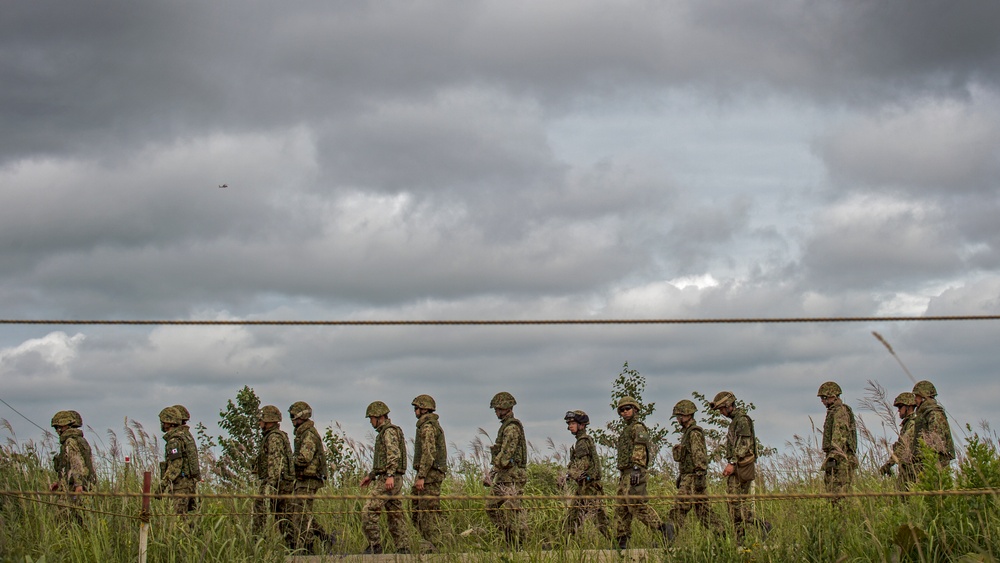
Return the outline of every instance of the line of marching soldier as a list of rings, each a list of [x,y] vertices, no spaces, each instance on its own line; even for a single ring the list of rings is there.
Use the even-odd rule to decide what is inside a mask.
[[[576,440],[570,451],[567,478],[577,486],[563,528],[565,538],[574,535],[586,519],[594,518],[599,531],[621,550],[628,546],[633,518],[645,524],[669,544],[692,509],[705,528],[721,534],[725,526],[704,499],[678,498],[664,522],[649,504],[646,487],[653,446],[637,400],[623,396],[616,405],[624,426],[617,439],[616,466],[619,472],[614,509],[614,530],[600,498],[603,494],[601,462],[593,438],[586,433],[591,420],[583,410],[566,411],[564,421]],[[262,408],[258,417],[262,436],[255,467],[261,497],[255,500],[253,530],[262,532],[272,514],[290,550],[325,551],[336,542],[336,534],[326,532],[313,517],[313,499],[327,477],[328,466],[323,443],[306,402],[294,402],[287,411],[295,429],[294,444],[280,427],[281,411],[271,404]],[[359,484],[371,490],[361,512],[362,528],[368,542],[365,554],[384,553],[378,518],[385,512],[396,553],[407,553],[411,546],[401,500],[404,475],[408,469],[404,432],[389,418],[389,408],[383,401],[373,401],[364,412],[376,434],[372,469]],[[529,528],[520,502],[527,480],[527,444],[522,423],[514,415],[515,398],[509,392],[499,392],[489,403],[501,425],[491,450],[491,468],[482,483],[491,489],[485,512],[513,549],[524,543]],[[423,393],[411,401],[417,421],[412,468],[416,473],[410,493],[414,500],[410,517],[420,536],[419,551],[436,552],[447,530],[440,504],[441,487],[448,471],[446,441],[432,396]],[[930,381],[921,381],[894,400],[901,422],[899,437],[881,471],[888,476],[897,464],[899,484],[904,488],[918,477],[925,452],[933,452],[941,466],[955,459],[955,449],[945,411],[936,400],[937,391]],[[190,414],[181,404],[160,411],[165,452],[154,494],[173,494],[175,512],[183,514],[196,508],[196,486],[201,477],[196,444],[187,424]],[[817,394],[827,410],[822,440],[824,483],[829,493],[845,492],[851,485],[858,465],[855,414],[841,399],[842,388],[830,380],[821,385]],[[708,405],[730,420],[723,451],[726,464],[722,472],[728,494],[747,495],[756,476],[758,446],[753,422],[731,391],[720,391]],[[70,492],[70,502],[79,506],[79,499],[71,494],[89,490],[96,480],[90,447],[81,431],[82,417],[75,411],[59,411],[51,420],[60,438],[60,450],[53,460],[57,478],[50,488]],[[691,400],[680,400],[671,413],[681,427],[681,440],[671,450],[678,467],[678,495],[705,495],[709,459],[703,431],[694,418],[698,409]],[[752,504],[745,498],[727,499],[728,512],[740,543],[749,529],[766,538],[772,525],[754,515]],[[293,495],[287,500],[269,495]]]

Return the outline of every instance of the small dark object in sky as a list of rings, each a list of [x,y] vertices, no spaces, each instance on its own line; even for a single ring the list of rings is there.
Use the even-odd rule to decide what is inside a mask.
[[[227,188],[229,187],[228,184],[221,184],[223,185],[219,185],[218,188]]]

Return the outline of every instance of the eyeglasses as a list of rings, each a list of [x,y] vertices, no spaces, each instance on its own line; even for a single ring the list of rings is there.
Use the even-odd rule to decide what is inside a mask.
[[[620,413],[628,411],[633,409],[634,407],[630,405],[626,405],[619,408],[618,411]]]

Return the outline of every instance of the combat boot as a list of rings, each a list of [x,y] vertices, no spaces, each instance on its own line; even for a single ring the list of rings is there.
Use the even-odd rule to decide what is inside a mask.
[[[659,531],[664,541],[667,545],[671,544],[674,540],[676,535],[676,531],[675,527],[673,523],[668,521],[660,524]]]
[[[629,539],[631,538],[627,535],[617,537],[617,546],[619,550],[623,550],[627,549],[627,544]]]
[[[383,554],[383,549],[381,544],[372,544],[367,547],[362,553],[363,555],[378,554]]]

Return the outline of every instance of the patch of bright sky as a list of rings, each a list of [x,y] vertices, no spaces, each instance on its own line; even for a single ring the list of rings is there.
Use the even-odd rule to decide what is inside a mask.
[[[815,139],[844,118],[842,113],[775,97],[759,96],[721,100],[690,91],[671,91],[656,99],[596,104],[563,115],[549,122],[549,142],[556,157],[572,166],[586,168],[607,160],[620,160],[633,165],[647,165],[667,175],[666,181],[679,187],[683,198],[698,206],[726,205],[735,198],[751,200],[749,229],[771,231],[784,236],[809,229],[815,210],[823,204],[827,170],[812,149]],[[731,255],[745,257],[748,263],[736,265],[736,270],[715,272],[724,278],[739,277],[742,270],[762,257],[774,254],[773,240],[746,237],[730,244]]]

